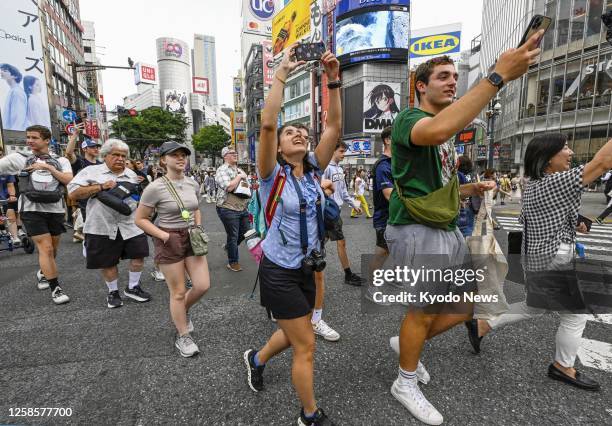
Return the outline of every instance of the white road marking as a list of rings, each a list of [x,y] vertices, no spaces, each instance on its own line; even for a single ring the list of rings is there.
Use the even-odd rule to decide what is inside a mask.
[[[582,340],[582,344],[578,351],[578,356],[583,365],[608,372],[612,372],[612,344],[584,338]]]

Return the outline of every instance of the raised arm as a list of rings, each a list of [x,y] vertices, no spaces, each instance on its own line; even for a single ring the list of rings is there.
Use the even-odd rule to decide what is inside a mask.
[[[70,164],[74,164],[77,158],[75,152],[77,144],[79,138],[78,137],[79,131],[82,131],[86,123],[75,124],[76,132],[68,136],[68,142],[65,153],[67,159],[69,160]]]
[[[583,185],[588,185],[612,168],[612,138],[595,154],[592,160],[585,165],[583,176]]]
[[[315,157],[320,169],[324,170],[327,166],[332,158],[335,147],[340,135],[342,125],[341,121],[342,109],[341,111],[340,88],[329,89],[329,105],[326,128],[321,137],[320,142],[315,150]],[[327,51],[323,55],[321,59],[329,83],[339,80],[339,62],[331,52]]]
[[[257,156],[257,165],[260,177],[265,178],[271,175],[275,167],[278,147],[278,142],[276,133],[277,129],[277,121],[281,106],[284,88],[287,78],[292,71],[299,66],[305,63],[304,61],[295,61],[291,58],[294,56],[294,49],[297,43],[295,43],[283,52],[283,58],[275,74],[271,88],[265,101],[261,116],[260,141]]]
[[[487,105],[497,92],[497,88],[484,79],[458,100],[433,117],[420,119],[412,128],[410,141],[416,145],[440,145],[452,137],[468,125]],[[495,66],[495,72],[502,76],[505,84],[522,76],[531,64],[535,63],[540,52],[537,46],[544,32],[540,31],[530,38],[524,45],[517,49],[509,49],[501,55]]]

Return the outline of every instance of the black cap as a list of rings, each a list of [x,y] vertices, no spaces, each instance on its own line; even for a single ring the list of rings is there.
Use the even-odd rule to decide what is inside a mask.
[[[179,142],[173,141],[167,141],[162,144],[159,152],[160,156],[163,156],[174,152],[178,150],[183,150],[185,151],[187,155],[191,155],[191,150],[184,145],[177,143]]]

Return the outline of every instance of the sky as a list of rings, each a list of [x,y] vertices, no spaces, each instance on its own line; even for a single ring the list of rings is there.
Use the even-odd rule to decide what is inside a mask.
[[[156,65],[155,40],[160,37],[174,37],[186,42],[193,48],[193,33],[215,36],[216,42],[217,70],[217,90],[220,103],[233,106],[232,79],[240,68],[241,5],[243,0],[94,0],[80,0],[82,20],[93,21],[95,25],[97,50],[100,63],[104,65],[127,66],[127,58]],[[412,0],[412,29],[462,22],[462,50],[469,48],[471,40],[480,33],[482,0]],[[116,105],[122,105],[124,96],[137,93],[132,71],[127,70],[104,70],[103,75],[103,91],[107,107],[114,109]]]

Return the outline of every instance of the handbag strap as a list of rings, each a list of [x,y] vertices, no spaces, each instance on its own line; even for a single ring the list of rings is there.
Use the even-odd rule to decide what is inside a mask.
[[[183,202],[180,197],[171,181],[164,175],[162,178],[168,190],[168,191],[177,204],[178,205],[181,216],[181,218],[187,222],[189,222],[190,218],[191,217],[187,218],[183,217],[182,212],[187,211]]]

